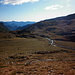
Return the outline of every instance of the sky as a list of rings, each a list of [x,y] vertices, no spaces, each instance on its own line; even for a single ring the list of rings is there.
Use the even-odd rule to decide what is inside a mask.
[[[75,0],[0,0],[0,21],[35,21],[36,22],[41,21],[47,19],[49,19],[62,16],[66,16],[66,15],[75,13]]]

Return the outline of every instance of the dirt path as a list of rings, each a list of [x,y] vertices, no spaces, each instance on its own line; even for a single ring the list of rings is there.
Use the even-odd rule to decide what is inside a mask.
[[[46,38],[49,42],[51,45],[57,47],[55,46],[59,47],[68,49],[75,50],[74,48],[67,47],[60,45],[56,45],[54,44],[54,40],[52,40],[48,38]]]

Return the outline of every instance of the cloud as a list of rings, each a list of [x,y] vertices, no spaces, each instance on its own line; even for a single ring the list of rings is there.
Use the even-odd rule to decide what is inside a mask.
[[[45,0],[43,1],[47,1],[49,0]]]
[[[70,2],[72,0],[67,0],[67,2]]]
[[[64,6],[59,5],[55,4],[57,5],[53,5],[51,6],[45,7],[45,10],[56,10],[63,7]]]
[[[37,9],[34,8],[33,10],[35,11]]]
[[[71,4],[69,4],[65,7],[71,7]]]
[[[1,1],[0,2],[0,3],[7,4],[17,5],[29,2],[36,2],[40,0],[3,0]]]

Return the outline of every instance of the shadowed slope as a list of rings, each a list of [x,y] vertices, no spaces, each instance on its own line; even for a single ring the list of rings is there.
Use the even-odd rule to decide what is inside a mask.
[[[16,36],[10,33],[8,27],[7,29],[1,21],[0,24],[0,38],[10,38]]]

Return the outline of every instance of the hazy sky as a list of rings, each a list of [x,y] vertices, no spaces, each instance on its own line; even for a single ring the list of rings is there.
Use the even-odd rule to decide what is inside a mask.
[[[52,18],[60,16],[64,16],[69,14],[73,14],[75,11],[75,0],[0,0],[0,21],[38,21]]]

